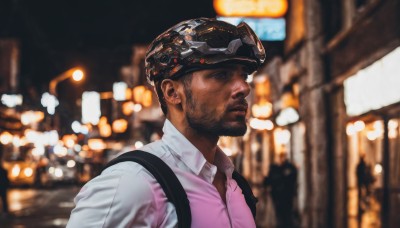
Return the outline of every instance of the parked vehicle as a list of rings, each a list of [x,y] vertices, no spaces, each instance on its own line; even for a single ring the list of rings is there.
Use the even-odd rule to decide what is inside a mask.
[[[18,159],[14,160],[5,160],[3,164],[5,169],[7,169],[10,182],[10,184],[14,186],[33,185],[35,182],[36,171],[37,163],[31,160],[21,159]]]
[[[39,179],[38,180],[41,186],[50,187],[48,186],[53,186],[54,184],[63,182],[64,183],[76,183],[77,181],[78,175],[76,167],[76,162],[72,159],[60,159],[62,158],[55,160],[47,162],[49,163],[44,168],[39,171],[38,170],[38,175]]]
[[[6,156],[3,162],[4,167],[8,172],[10,182],[12,186],[49,187],[60,182],[66,182],[73,183],[77,182],[78,176],[76,165],[76,163],[72,157],[66,157],[60,158],[54,156],[50,159],[44,156],[35,159],[29,152],[25,153],[20,153],[16,156]]]

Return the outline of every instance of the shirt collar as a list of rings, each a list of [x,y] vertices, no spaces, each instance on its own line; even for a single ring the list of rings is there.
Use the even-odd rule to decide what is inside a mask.
[[[225,174],[230,180],[232,177],[232,173],[234,169],[234,166],[231,160],[225,154],[219,147],[217,151],[214,160],[215,165],[208,163],[201,152],[180,132],[176,129],[174,125],[166,118],[163,129],[164,134],[161,140],[173,151],[174,155],[186,165],[191,171],[197,175],[201,175],[205,178],[210,182],[212,182],[215,176],[216,171],[218,167],[221,171],[225,172]]]
[[[174,155],[186,165],[193,172],[198,176],[204,166],[207,162],[202,154],[184,135],[183,136],[167,118],[164,124],[163,130],[164,134],[161,140],[169,147],[170,147],[175,154]]]

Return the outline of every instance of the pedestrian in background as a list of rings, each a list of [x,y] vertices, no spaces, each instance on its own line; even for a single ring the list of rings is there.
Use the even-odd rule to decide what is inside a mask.
[[[375,177],[373,176],[372,171],[371,165],[368,164],[365,159],[365,153],[360,153],[359,162],[357,165],[356,170],[357,179],[358,201],[358,221],[359,227],[361,227],[362,221],[362,216],[365,211],[369,209],[371,201],[372,186],[375,181]]]
[[[277,227],[290,228],[295,226],[295,221],[294,200],[296,196],[297,192],[297,169],[287,158],[286,152],[282,152],[278,154],[277,163],[270,166],[269,174],[264,180],[264,187],[270,187],[270,191],[275,211]]]
[[[9,214],[8,199],[8,198],[7,194],[10,183],[9,181],[8,174],[7,170],[3,168],[1,160],[0,161],[0,195],[2,203],[3,213],[4,215],[8,215]]]
[[[250,92],[250,87],[247,81],[248,75],[259,68],[265,57],[265,51],[259,39],[247,24],[241,23],[237,26],[211,18],[199,18],[182,22],[172,27],[157,37],[150,45],[146,54],[146,73],[148,81],[154,86],[163,112],[166,117],[162,139],[143,146],[141,150],[152,154],[162,159],[174,172],[182,185],[190,203],[191,219],[191,227],[242,228],[256,227],[253,215],[242,194],[242,190],[233,178],[234,165],[230,159],[217,144],[220,136],[243,136],[247,130],[246,117],[248,106],[246,99]],[[159,183],[143,166],[133,162],[121,162],[106,169],[98,176],[85,184],[75,199],[76,206],[71,213],[67,227],[178,227],[177,211],[172,203],[168,201]]]

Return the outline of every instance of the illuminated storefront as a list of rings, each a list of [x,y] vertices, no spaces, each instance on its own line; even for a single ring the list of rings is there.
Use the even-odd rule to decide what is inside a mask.
[[[399,222],[399,218],[393,214],[400,210],[399,190],[400,186],[400,139],[399,135],[400,105],[400,79],[399,75],[400,69],[400,46],[396,49],[348,78],[344,82],[344,98],[348,119],[346,127],[347,143],[346,169],[347,183],[347,202],[349,226],[360,223],[365,224],[375,223],[376,227],[381,227],[380,217],[385,216],[381,219],[388,219]],[[366,165],[365,169],[358,168],[361,161],[363,157]],[[368,187],[363,189],[362,179],[366,182]]]

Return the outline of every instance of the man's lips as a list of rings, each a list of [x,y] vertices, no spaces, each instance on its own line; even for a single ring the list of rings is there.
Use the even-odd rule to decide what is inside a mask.
[[[228,109],[230,113],[231,112],[234,112],[245,115],[247,112],[248,106],[246,105],[235,105],[233,106]]]

